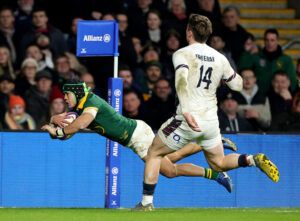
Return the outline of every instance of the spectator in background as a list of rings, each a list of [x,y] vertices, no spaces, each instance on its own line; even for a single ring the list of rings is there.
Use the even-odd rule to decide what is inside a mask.
[[[17,8],[14,13],[15,15],[15,21],[16,29],[20,31],[22,34],[26,32],[31,26],[32,17],[32,13],[34,5],[34,0],[19,0],[17,1],[18,5]]]
[[[137,61],[137,53],[135,52],[133,43],[131,35],[129,34],[128,27],[128,16],[124,13],[120,13],[116,15],[117,20],[119,24],[119,52],[120,54],[119,59],[120,63],[123,63],[128,65],[132,68],[136,67]]]
[[[17,76],[15,83],[16,83],[16,94],[20,95],[20,96],[24,97],[25,92],[28,90],[36,84],[35,77],[37,72],[38,66],[38,65],[35,59],[31,58],[28,58],[24,60],[21,66],[21,71]]]
[[[76,17],[72,19],[71,23],[71,27],[70,32],[67,38],[67,43],[68,51],[74,54],[76,54],[77,40],[77,26],[78,22],[82,20],[82,18],[78,17]]]
[[[157,47],[151,44],[146,45],[143,49],[142,53],[143,57],[143,63],[145,64],[151,61],[159,61],[160,57],[160,48]]]
[[[272,123],[271,127],[272,131],[276,131],[295,132],[300,132],[300,93],[298,93],[295,97],[293,101],[292,111],[290,112],[285,112],[278,114],[276,118],[272,121]]]
[[[141,41],[138,37],[132,37],[132,42],[136,55],[136,63],[139,67],[140,66],[143,60],[142,51],[143,51],[143,47]]]
[[[259,52],[260,50],[260,49],[256,43],[256,39],[255,39],[254,35],[248,32],[247,35],[246,42],[245,40],[244,47],[244,51],[243,53],[255,54]],[[242,55],[243,57],[243,54]]]
[[[35,59],[38,64],[38,71],[45,70],[43,69],[51,70],[54,68],[53,59],[52,61],[52,56],[49,56],[49,54],[43,54],[42,50],[41,50],[37,44],[30,44],[26,49],[26,58],[31,58]]]
[[[43,71],[39,71],[36,75],[36,85],[26,92],[24,97],[27,105],[27,112],[32,116],[36,123],[37,127],[39,129],[42,125],[46,124],[49,118],[49,108],[50,106],[49,101],[49,97],[51,92],[52,86],[52,77],[51,73],[46,70],[41,70]]]
[[[86,83],[87,87],[91,90],[90,91],[99,96],[103,95],[101,94],[106,94],[105,92],[100,90],[100,89],[96,87],[94,80],[94,78],[90,73],[86,72],[80,75],[80,80]]]
[[[169,0],[153,0],[152,4],[151,6],[155,9],[159,11],[162,17],[162,19],[163,21],[165,17],[168,12],[168,9],[167,8]]]
[[[281,114],[282,113],[288,113],[291,111],[292,105],[292,94],[289,89],[290,87],[291,82],[286,72],[282,71],[279,71],[274,74],[272,81],[272,87],[269,93],[269,97],[272,116],[272,119],[276,121],[277,116]]]
[[[0,46],[0,76],[7,75],[8,75],[13,79],[17,78],[16,77],[14,71],[13,65],[11,59],[11,57],[9,49],[5,46]]]
[[[269,128],[271,121],[271,114],[269,101],[266,96],[261,94],[259,89],[256,83],[256,79],[255,75],[253,71],[249,69],[245,69],[240,72],[243,79],[243,88],[241,92],[236,92],[235,97],[239,105],[238,110],[239,115],[246,118],[251,124],[253,128],[256,128],[261,130],[265,130]]]
[[[179,33],[176,30],[172,29],[168,31],[166,35],[165,45],[163,45],[161,57],[161,60],[163,68],[163,73],[165,78],[170,82],[172,86],[175,85],[175,72],[174,67],[172,61],[172,57],[174,52],[180,48],[180,44],[181,40]]]
[[[123,113],[125,117],[128,117],[133,119],[137,119],[144,120],[145,122],[146,116],[145,112],[142,106],[142,103],[138,95],[135,91],[131,90],[124,90],[123,97]]]
[[[4,129],[19,130],[32,130],[36,129],[36,125],[34,120],[33,119],[29,114],[25,112],[25,102],[22,97],[14,95],[9,96],[9,111],[6,112],[5,117],[5,122],[6,128]]]
[[[111,21],[115,20],[114,14],[112,13],[108,13],[110,12],[107,13],[102,16],[102,20]]]
[[[132,36],[138,36],[144,31],[144,27],[146,27],[146,20],[147,14],[150,10],[151,8],[152,0],[136,0],[136,4],[133,4],[129,9],[128,14],[129,16],[130,32]]]
[[[222,32],[223,36],[226,46],[232,54],[232,57],[236,64],[237,63],[238,63],[240,57],[244,49],[244,44],[246,40],[247,36],[247,31],[239,24],[240,18],[240,13],[238,9],[234,6],[228,6],[224,9],[223,14],[223,24],[224,26]]]
[[[9,75],[2,75],[4,76],[0,76],[0,129],[4,127],[5,127],[4,119],[6,111],[8,110],[9,96],[13,94],[15,86],[14,81]]]
[[[220,7],[218,11],[215,6],[217,0],[197,0],[198,6],[198,8],[193,9],[192,12],[198,14],[208,17],[209,19],[212,23],[213,29],[213,31],[220,31],[221,27],[222,27],[221,14]]]
[[[145,105],[147,112],[147,122],[151,127],[154,130],[158,130],[162,124],[174,114],[175,106],[175,98],[172,94],[171,88],[169,83],[168,81],[164,79],[159,79],[155,84],[153,92],[154,92],[150,99],[145,103]]]
[[[0,46],[0,76],[7,75],[8,75],[13,79],[17,78],[16,77],[13,66],[11,59],[10,53],[9,49],[5,46]]]
[[[71,67],[70,62],[68,56],[64,55],[60,55],[56,60],[55,63],[55,69],[58,74],[58,83],[60,87],[68,80],[76,78],[79,78],[79,73],[73,69]]]
[[[264,38],[265,46],[259,53],[253,54],[248,54],[247,56],[243,56],[239,64],[239,69],[245,69],[249,68],[255,71],[257,79],[257,83],[262,93],[266,95],[270,89],[272,80],[274,73],[278,71],[282,71],[286,72],[291,83],[291,91],[294,92],[297,86],[296,74],[294,65],[290,56],[283,53],[280,45],[279,44],[279,32],[275,29],[267,29],[264,34]]]
[[[43,34],[49,36],[50,42],[50,48],[53,53],[54,58],[55,57],[60,54],[63,54],[67,49],[67,45],[64,37],[61,31],[54,27],[49,23],[48,22],[48,17],[45,9],[40,8],[36,8],[33,12],[32,16],[32,26],[24,35],[21,41],[21,49],[20,53],[24,53],[26,47],[30,44],[36,41],[37,37],[41,34]]]
[[[166,18],[165,17],[166,29],[168,30],[172,28],[178,31],[181,36],[185,36],[185,33],[188,15],[187,14],[185,1],[183,0],[169,0],[168,5],[168,12]],[[181,39],[184,40],[186,39]]]
[[[237,71],[237,68],[235,63],[231,55],[231,52],[226,49],[225,41],[223,39],[222,35],[215,32],[213,32],[209,38],[209,45],[216,50],[225,56],[229,62],[232,68],[236,71]]]
[[[162,77],[162,66],[160,62],[156,61],[151,61],[147,63],[146,64],[146,71],[145,69],[146,74],[142,80],[143,81],[138,82],[141,87],[142,92],[144,101],[146,101],[151,97],[153,92],[154,86],[158,80]]]
[[[49,99],[50,105],[50,112],[49,117],[66,112],[67,108],[66,104],[64,101],[64,95],[61,91],[57,86],[54,86],[52,89]],[[49,120],[50,122],[50,119]]]
[[[133,90],[138,94],[140,98],[142,98],[142,94],[140,85],[136,83],[132,75],[132,73],[129,67],[130,66],[124,65],[120,65],[119,70],[119,77],[123,79],[123,86],[124,90]]]
[[[147,15],[147,21],[146,19],[147,28],[143,33],[142,31],[141,35],[142,42],[152,44],[158,47],[160,47],[163,36],[164,31],[161,26],[162,26],[162,22],[161,17],[159,11],[155,10],[150,10]]]
[[[17,51],[16,42],[20,41],[17,36],[14,24],[15,20],[14,16],[13,11],[11,8],[5,7],[1,9],[0,10],[0,45],[4,45],[10,49],[10,51],[12,63],[16,62],[17,55]]]
[[[152,61],[156,61],[159,62],[160,57],[160,49],[151,44],[147,44],[143,49],[142,54],[143,59],[139,66],[134,69],[134,78],[138,83],[143,81],[145,76],[146,76],[145,70],[146,68],[146,64]]]
[[[252,131],[254,130],[250,123],[248,122],[246,118],[242,117],[238,114],[238,104],[236,99],[231,91],[230,91],[226,93],[221,101],[220,110],[219,109],[218,114],[220,125],[220,130],[223,132],[231,132],[236,133],[241,132]]]
[[[65,56],[67,57],[70,65],[71,69],[81,74],[87,72],[87,68],[82,64],[80,62],[75,55],[75,54],[69,52],[65,52],[64,55]]]
[[[297,84],[298,82],[297,86],[298,85],[297,89],[299,92],[300,88],[300,59],[297,60],[296,72]]]

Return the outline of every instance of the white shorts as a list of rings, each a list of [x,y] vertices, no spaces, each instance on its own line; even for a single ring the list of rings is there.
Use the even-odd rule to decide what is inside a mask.
[[[215,147],[222,142],[221,137],[219,126],[219,122],[218,119],[210,120],[197,120],[201,130],[201,132],[194,131],[190,128],[182,115],[177,115],[168,119],[160,128],[158,134],[163,143],[175,151],[182,148],[182,147],[191,142],[195,142],[206,150],[211,149]]]
[[[130,148],[142,159],[147,155],[148,150],[152,143],[155,136],[150,126],[143,121],[141,120],[136,120],[137,122],[137,126],[134,131],[130,141],[127,146]]]

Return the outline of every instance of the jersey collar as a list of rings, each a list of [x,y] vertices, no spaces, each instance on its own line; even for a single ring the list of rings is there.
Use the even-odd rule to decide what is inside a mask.
[[[87,99],[89,93],[86,93],[84,97],[80,100],[78,105],[77,108],[78,109],[83,109],[83,105],[84,105]]]

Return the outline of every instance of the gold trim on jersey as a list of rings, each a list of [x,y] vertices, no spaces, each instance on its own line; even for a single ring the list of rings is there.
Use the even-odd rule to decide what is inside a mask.
[[[82,109],[84,104],[85,104],[86,101],[88,96],[88,93],[85,94],[85,95],[80,101],[78,105],[77,109]]]

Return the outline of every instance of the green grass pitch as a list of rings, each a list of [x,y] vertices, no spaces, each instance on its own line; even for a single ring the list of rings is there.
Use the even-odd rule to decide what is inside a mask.
[[[152,212],[141,212],[131,211],[128,209],[115,209],[117,210],[109,209],[42,209],[36,208],[32,209],[4,208],[0,208],[0,220],[3,221],[76,221],[141,221],[219,221],[294,221],[300,221],[300,208],[267,208],[252,209],[215,208],[203,209],[205,208],[193,209],[185,209],[181,208],[167,209],[157,209]]]

